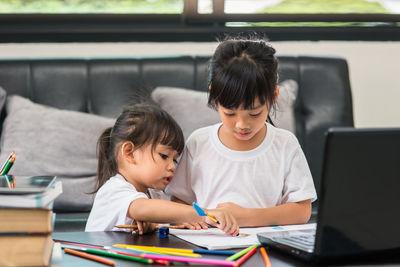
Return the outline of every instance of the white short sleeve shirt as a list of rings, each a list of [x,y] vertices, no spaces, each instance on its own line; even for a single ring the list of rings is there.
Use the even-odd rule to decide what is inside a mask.
[[[89,215],[85,230],[86,231],[131,231],[129,230],[116,228],[115,225],[128,224],[132,224],[134,220],[127,216],[128,209],[132,201],[141,198],[150,198],[144,193],[138,192],[134,186],[126,181],[119,173],[109,179],[98,191],[95,198],[92,209]],[[149,190],[150,196],[152,198],[164,198],[163,193],[156,190]]]
[[[221,143],[218,136],[220,123],[196,130],[189,138],[174,176],[167,188],[166,192],[188,203],[195,201],[201,206],[207,208],[215,208],[219,203],[232,202],[246,208],[267,208],[290,202],[297,202],[309,199],[316,200],[316,193],[311,174],[304,154],[295,136],[289,131],[267,124],[267,134],[263,141],[257,148],[247,151],[239,151],[231,150]]]

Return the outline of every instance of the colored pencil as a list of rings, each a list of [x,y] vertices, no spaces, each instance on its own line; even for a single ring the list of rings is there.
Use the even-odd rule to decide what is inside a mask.
[[[14,163],[16,157],[16,153],[13,153],[11,157],[6,163],[1,173],[1,175],[9,174],[8,173]]]
[[[161,254],[165,254],[178,256],[191,257],[201,257],[201,255],[196,253],[191,252],[187,250],[182,249],[168,248],[160,247],[148,246],[128,245],[117,245],[119,244],[113,246],[118,247],[124,247],[129,249],[140,250],[144,252],[153,252]]]
[[[265,267],[271,267],[271,263],[267,253],[264,247],[261,247],[260,250],[261,254],[265,264]]]
[[[219,250],[205,250],[197,249],[193,249],[193,251],[194,253],[205,254],[223,255],[227,256],[230,255],[234,255],[235,253],[234,251],[230,251],[226,250],[227,251]]]
[[[143,253],[147,252],[147,251],[139,249],[128,248],[116,247],[112,246],[114,247],[104,247],[108,250],[119,251],[119,252],[130,253],[134,255],[139,256]],[[147,253],[154,254],[163,255],[162,253],[150,252]]]
[[[247,248],[242,250],[231,256],[226,259],[228,261],[233,261],[237,259],[252,249],[252,248],[260,246],[258,245],[260,244],[257,244],[253,245]]]
[[[2,174],[5,167],[8,162],[11,158],[13,156],[14,152],[11,152],[10,154],[5,161],[1,167],[0,172],[0,174]]]
[[[99,262],[105,264],[113,266],[115,265],[115,262],[111,260],[105,259],[104,258],[80,251],[75,250],[67,248],[64,248],[64,252],[77,256],[91,260]]]
[[[174,248],[164,247],[146,246],[137,245],[121,244],[115,244],[114,247],[119,247],[128,248],[145,250],[148,249],[158,249],[168,251],[181,252],[185,253],[190,253],[190,250],[188,249]]]
[[[257,247],[254,247],[251,249],[245,254],[235,262],[235,266],[240,266],[242,264],[249,258],[257,251]]]
[[[158,225],[157,224],[156,229],[158,229],[162,227],[166,227],[172,229],[182,229],[186,228],[182,225],[172,225],[168,226],[162,225]],[[137,225],[117,225],[114,227],[121,228],[127,228],[138,229]]]
[[[154,248],[159,248],[168,250],[172,250],[177,252],[190,253],[208,254],[221,255],[234,255],[235,253],[234,251],[222,250],[210,250],[196,249],[192,249],[172,248],[162,247],[146,246],[142,246],[140,247],[147,248],[147,247]],[[113,246],[120,247],[132,246],[134,245],[129,245],[117,244]]]
[[[141,258],[141,254],[146,251],[137,251],[130,249],[120,248],[108,246],[101,247],[97,246],[101,249],[105,248],[103,249],[106,251],[114,252],[119,254],[136,257]],[[82,244],[77,243],[75,243],[79,245],[73,245],[74,243],[69,242],[65,242],[71,244],[60,243],[61,246],[64,250],[64,248],[68,248],[74,250],[85,251],[84,248],[86,247],[79,246]],[[158,263],[164,265],[169,265],[169,261],[156,260],[153,262]],[[96,247],[94,246],[88,245],[88,246],[92,247]]]
[[[130,256],[119,254],[115,252],[98,249],[87,248],[83,247],[78,247],[80,248],[72,248],[70,249],[77,250],[87,252],[87,253],[100,255],[118,258],[144,263],[150,264],[154,262],[152,259],[145,259],[139,256],[135,257],[136,256]]]
[[[81,243],[73,242],[63,241],[54,239],[54,241],[60,243],[63,248],[63,244],[75,246],[79,247],[83,247],[99,249],[104,249],[103,246],[93,245]]]
[[[144,249],[139,249],[146,253],[148,252],[153,254],[154,253],[164,255],[170,255],[186,257],[192,257],[196,258],[201,257],[201,255],[196,253],[188,253],[178,252],[169,250],[157,249],[153,249],[148,248]],[[131,248],[135,250],[137,249],[135,248]]]
[[[130,249],[121,248],[115,247],[103,247],[107,250],[110,251],[110,250],[119,254],[127,255],[129,256],[140,257],[140,255],[145,251],[137,251]],[[163,265],[170,265],[170,263],[169,261],[161,260],[156,260],[153,262]],[[156,254],[158,253],[153,253]],[[162,255],[161,253],[160,255]]]
[[[236,262],[223,260],[211,259],[200,258],[182,257],[178,256],[162,255],[157,255],[144,253],[140,255],[146,259],[159,260],[163,260],[181,262],[191,263],[208,264],[218,265],[225,266],[236,266]]]
[[[216,223],[220,223],[219,222],[216,218],[216,217],[208,213],[206,213],[207,217],[208,217]]]
[[[192,205],[200,217],[201,216],[206,216],[208,217],[216,223],[220,223],[219,222],[216,218],[216,217],[210,214],[209,214],[202,209],[196,202],[193,202]]]
[[[5,175],[8,185],[9,188],[15,188],[16,186],[15,177],[12,175]]]

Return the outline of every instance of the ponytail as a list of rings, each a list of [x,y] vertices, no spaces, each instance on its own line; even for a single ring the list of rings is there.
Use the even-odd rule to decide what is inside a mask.
[[[128,141],[133,142],[136,150],[146,145],[151,145],[153,153],[157,144],[169,146],[180,154],[184,146],[184,137],[181,129],[174,119],[165,111],[158,106],[143,103],[127,106],[116,120],[114,126],[105,129],[98,139],[97,146],[98,163],[97,170],[97,184],[95,189],[92,193],[96,193],[105,182],[118,173],[118,168],[117,164],[118,152],[124,142]]]
[[[97,182],[96,189],[91,193],[96,193],[103,184],[112,176],[116,175],[117,171],[117,166],[115,158],[113,154],[114,153],[113,148],[114,147],[111,143],[112,127],[109,127],[103,131],[98,140],[97,145],[98,162],[97,173]]]

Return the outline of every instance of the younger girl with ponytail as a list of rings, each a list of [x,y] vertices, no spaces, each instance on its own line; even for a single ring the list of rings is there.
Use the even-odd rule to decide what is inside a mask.
[[[126,224],[137,224],[139,234],[155,230],[155,223],[178,223],[191,222],[206,223],[217,227],[229,234],[236,236],[239,231],[238,225],[231,212],[220,209],[210,209],[205,211],[216,217],[219,223],[215,223],[207,217],[199,217],[195,210],[190,206],[161,199],[162,192],[172,179],[175,171],[176,160],[184,148],[184,140],[181,128],[170,115],[159,107],[149,104],[136,104],[125,109],[117,119],[114,126],[106,129],[101,135],[98,141],[98,168],[97,172],[98,182],[95,191],[96,195],[93,206],[86,225],[86,231],[110,231],[119,230],[115,225]]]

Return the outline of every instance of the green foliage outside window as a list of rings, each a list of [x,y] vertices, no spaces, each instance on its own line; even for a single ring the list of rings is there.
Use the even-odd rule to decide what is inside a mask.
[[[27,14],[40,13],[57,14],[64,13],[68,14],[69,13],[75,14],[75,13],[124,14],[134,13],[135,14],[165,14],[182,13],[183,9],[183,0],[0,0],[0,13],[23,13]]]
[[[379,2],[363,0],[329,0],[325,1],[317,0],[284,0],[273,6],[268,7],[261,10],[257,13],[284,13],[288,14],[293,13],[319,14],[324,13],[331,13],[335,14],[344,13],[370,13],[368,14],[377,13],[388,13],[390,12],[379,3]]]
[[[179,14],[183,12],[183,0],[0,0],[0,13],[5,14]],[[400,13],[400,11],[391,11],[382,6],[379,0],[284,0],[275,2],[276,4],[254,11],[254,13],[289,14],[376,14],[383,14]],[[239,27],[244,26],[292,27],[319,26],[374,26],[385,25],[385,23],[375,22],[253,22],[231,22],[226,25]],[[235,0],[225,0],[234,3]],[[251,0],[248,0],[248,5],[251,5]]]
[[[389,14],[390,12],[378,2],[363,0],[330,0],[326,1],[316,0],[284,0],[273,6],[267,7],[256,13],[273,13],[277,14],[281,13],[286,14],[363,14]],[[333,27],[352,27],[350,26],[363,27],[385,25],[385,23],[377,22],[261,22],[259,23],[249,23],[241,25],[243,26],[248,26],[291,27],[324,27],[328,26]]]

